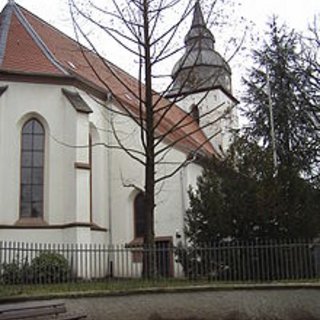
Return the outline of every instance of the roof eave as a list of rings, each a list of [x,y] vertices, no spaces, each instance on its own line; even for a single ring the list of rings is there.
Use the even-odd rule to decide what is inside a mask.
[[[11,70],[0,68],[0,81],[17,82],[24,82],[45,84],[64,85],[72,85],[84,91],[88,92],[98,98],[102,100],[106,100],[108,95],[108,91],[96,85],[89,81],[86,81],[80,77],[75,75],[67,75],[47,73],[40,73],[34,72],[32,73],[24,71],[19,71]]]
[[[199,93],[206,92],[219,89],[232,100],[235,104],[239,104],[240,103],[238,99],[237,99],[227,90],[222,86],[220,85],[216,85],[211,87],[206,88],[196,89],[192,90],[184,91],[183,90],[177,93],[168,93],[166,96],[166,98],[170,99],[178,97],[185,97],[190,95]]]

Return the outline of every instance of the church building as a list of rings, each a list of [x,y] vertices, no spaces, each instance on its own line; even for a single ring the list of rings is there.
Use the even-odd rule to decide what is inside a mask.
[[[139,102],[120,82],[125,83],[132,91],[139,90],[139,82],[123,70],[82,47],[75,41],[13,1],[9,1],[0,14],[0,241],[14,241],[40,243],[102,244],[106,245],[140,243],[144,232],[143,198],[144,182],[144,167],[122,150],[123,146],[129,150],[142,150],[139,125],[131,118],[123,116],[123,105],[134,115],[139,115]],[[188,204],[188,187],[196,185],[196,180],[202,170],[199,157],[222,157],[231,140],[229,129],[237,126],[235,107],[237,100],[232,96],[231,70],[228,64],[215,49],[215,38],[207,27],[198,1],[195,1],[192,24],[185,38],[185,52],[172,71],[173,85],[168,95],[161,99],[160,107],[176,99],[177,103],[173,105],[162,120],[156,132],[158,136],[169,132],[175,123],[186,121],[186,125],[178,126],[160,142],[158,148],[167,148],[165,155],[157,165],[157,178],[171,174],[183,162],[182,168],[156,186],[155,231],[156,241],[168,246],[184,240],[184,217]],[[100,71],[98,76],[91,66]]]

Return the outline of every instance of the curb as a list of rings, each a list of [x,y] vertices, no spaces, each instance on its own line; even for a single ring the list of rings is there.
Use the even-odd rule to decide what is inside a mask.
[[[315,290],[320,289],[320,282],[318,283],[288,283],[284,284],[280,283],[264,284],[242,284],[220,285],[200,285],[181,287],[157,287],[115,291],[111,290],[102,290],[75,292],[52,293],[39,295],[29,296],[26,295],[0,298],[0,304],[7,303],[22,302],[40,300],[67,299],[102,297],[117,297],[134,295],[157,294],[166,294],[199,292],[220,291],[263,290],[306,290],[310,289]]]

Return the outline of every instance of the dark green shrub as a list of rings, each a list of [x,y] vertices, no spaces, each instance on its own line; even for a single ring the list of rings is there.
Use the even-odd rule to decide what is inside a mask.
[[[64,282],[70,279],[71,271],[68,262],[66,258],[60,254],[51,252],[42,252],[38,257],[34,258],[31,262],[30,269],[31,267],[33,283],[55,283]]]
[[[27,261],[20,262],[17,260],[13,260],[13,262],[9,263],[5,263],[1,265],[1,275],[0,279],[2,284],[19,284],[31,282],[31,279],[30,266]]]

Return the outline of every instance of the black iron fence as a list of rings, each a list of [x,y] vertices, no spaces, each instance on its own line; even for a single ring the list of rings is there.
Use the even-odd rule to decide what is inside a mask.
[[[284,240],[273,241],[270,240],[266,241],[244,242],[233,241],[219,243],[206,247],[178,247],[176,253],[177,257],[183,268],[185,276],[192,279],[206,276],[210,280],[222,281],[261,282],[284,280],[291,280],[314,279],[320,277],[320,245],[313,241],[301,240]]]
[[[267,241],[244,242],[228,241],[207,245],[195,246],[179,244],[175,246],[159,243],[151,247],[119,245],[110,246],[90,244],[40,244],[32,243],[0,242],[0,285],[72,282],[81,281],[114,281],[124,279],[137,279],[152,278],[158,280],[176,279],[233,282],[265,282],[287,280],[308,280],[320,278],[320,243],[313,240],[271,240]]]

